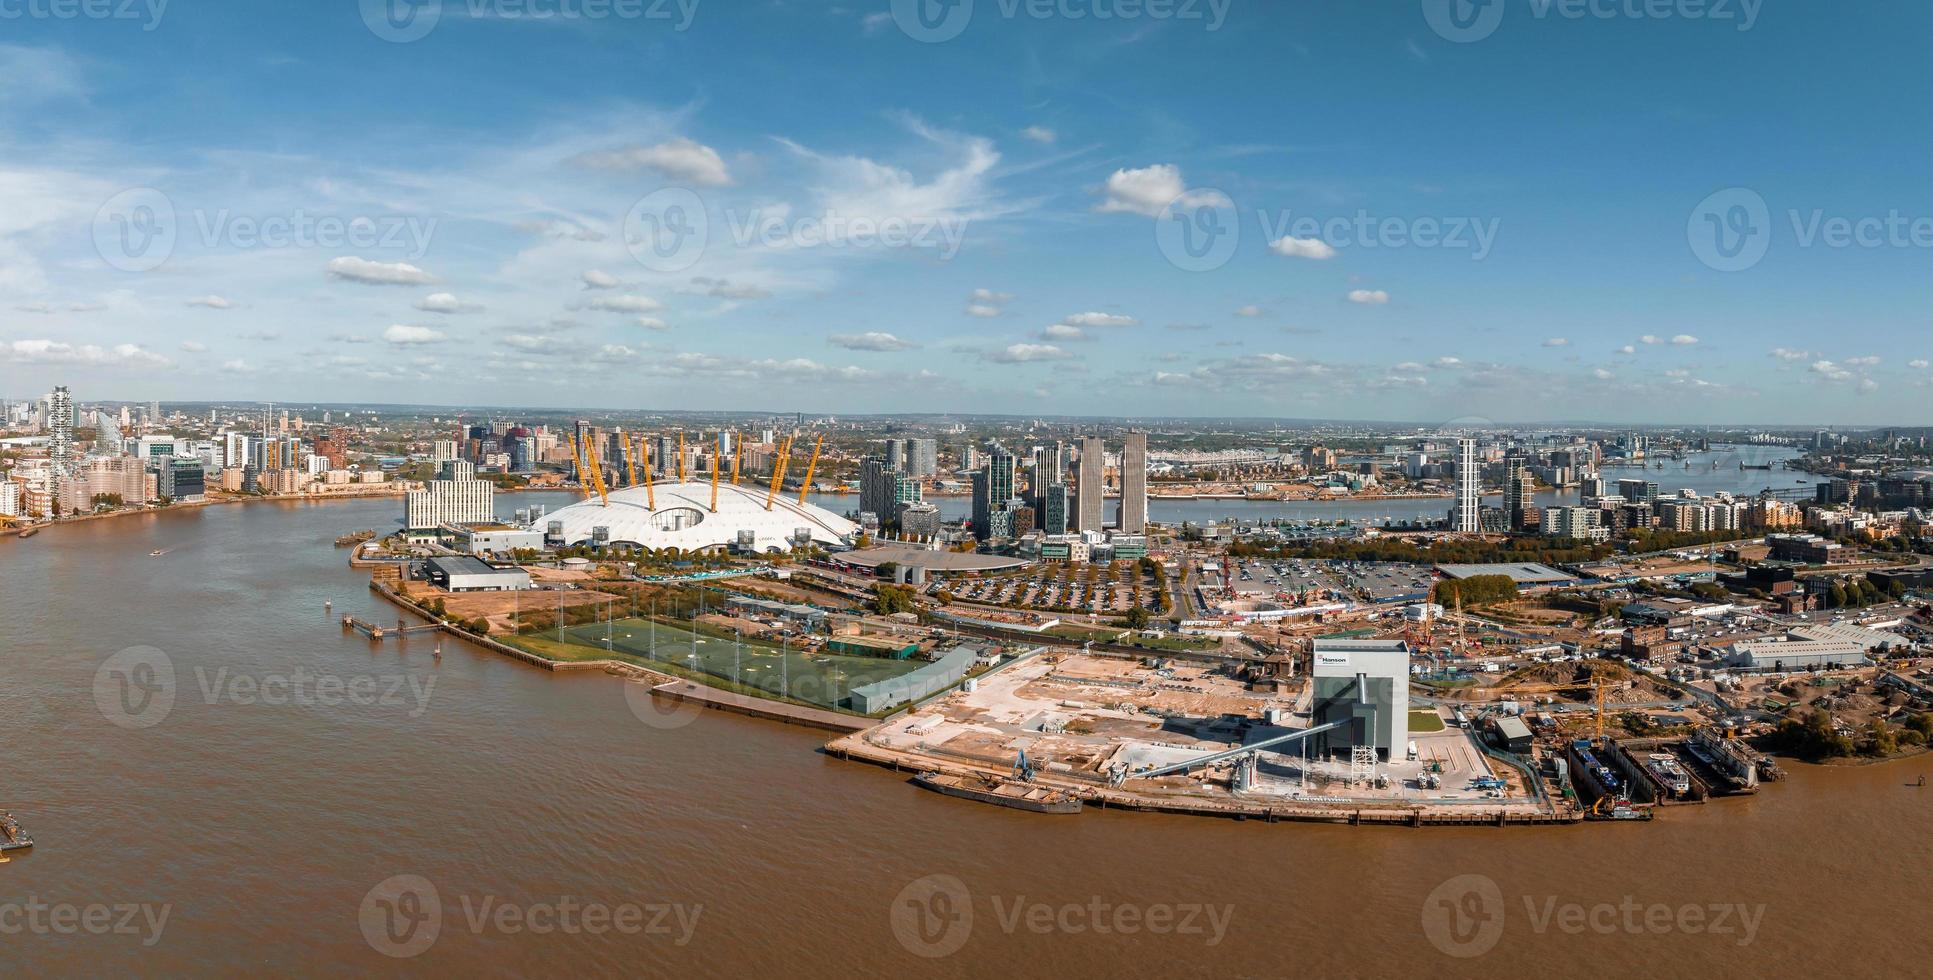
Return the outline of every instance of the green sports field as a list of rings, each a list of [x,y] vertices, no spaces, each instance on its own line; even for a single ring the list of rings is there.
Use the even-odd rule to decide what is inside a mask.
[[[662,622],[653,627],[644,617],[613,620],[608,629],[602,622],[564,629],[565,643],[624,654],[645,662],[658,663],[714,677],[725,683],[776,698],[787,698],[829,708],[844,709],[847,694],[853,687],[901,676],[924,665],[923,661],[799,653],[770,646],[699,634]]]

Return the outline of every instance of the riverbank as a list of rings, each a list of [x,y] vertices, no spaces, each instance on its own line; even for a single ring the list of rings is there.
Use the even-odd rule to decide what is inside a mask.
[[[339,502],[392,497],[400,498],[406,495],[408,487],[399,486],[395,489],[308,495],[276,495],[270,496],[236,495],[173,503],[168,505],[126,509],[57,518],[50,521],[19,526],[0,536],[0,540],[21,538],[20,532],[31,530],[36,534],[59,527],[122,518],[173,514],[212,507],[272,502],[280,503]]]

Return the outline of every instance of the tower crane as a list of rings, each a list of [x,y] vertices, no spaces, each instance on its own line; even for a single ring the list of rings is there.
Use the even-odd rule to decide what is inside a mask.
[[[813,452],[803,479],[799,495],[799,501],[801,505],[805,504],[824,442],[824,436],[822,432],[816,440]]]

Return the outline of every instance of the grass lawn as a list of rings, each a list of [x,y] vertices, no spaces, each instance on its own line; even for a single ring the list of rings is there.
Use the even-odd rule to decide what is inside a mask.
[[[1442,731],[1447,725],[1435,709],[1412,709],[1409,714],[1409,730],[1413,733],[1430,733]]]

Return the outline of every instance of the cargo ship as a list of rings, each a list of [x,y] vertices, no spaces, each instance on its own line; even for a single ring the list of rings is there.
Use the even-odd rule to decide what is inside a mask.
[[[916,776],[913,781],[916,785],[949,796],[1034,812],[1053,814],[1073,814],[1081,812],[1083,802],[1071,792],[1017,781],[980,776],[965,776],[927,772]]]
[[[31,848],[33,844],[32,838],[25,834],[9,812],[0,811],[0,852]]]

